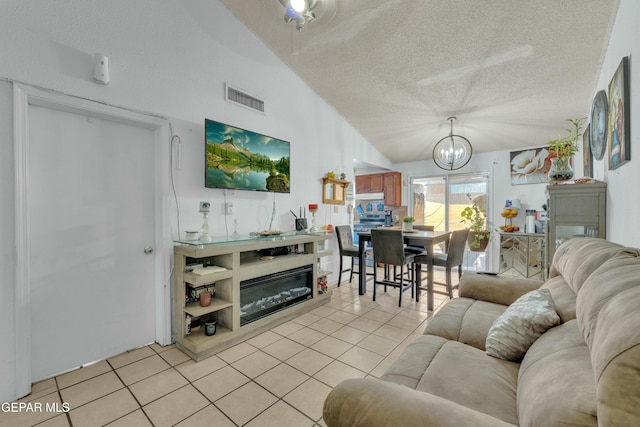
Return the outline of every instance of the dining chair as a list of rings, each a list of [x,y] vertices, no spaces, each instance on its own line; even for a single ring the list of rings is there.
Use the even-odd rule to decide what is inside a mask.
[[[409,238],[406,242],[405,246],[405,250],[414,254],[417,255],[423,254],[426,250],[426,248],[418,243],[421,242],[414,242]],[[435,227],[432,225],[413,225],[413,229],[419,231],[434,231]],[[394,268],[393,274],[396,275],[397,271],[395,267]],[[409,274],[408,270],[405,274]],[[388,274],[388,273],[385,269],[385,273]]]
[[[384,291],[386,292],[388,286],[399,288],[399,293],[398,306],[400,307],[402,303],[402,296],[404,292],[410,289],[412,298],[414,297],[414,270],[413,263],[415,254],[405,251],[404,239],[402,230],[396,230],[379,228],[371,230],[371,237],[373,249],[374,266],[373,279],[373,301],[376,301],[376,295],[377,285],[384,285]],[[391,266],[400,267],[400,275],[394,275],[390,279],[388,275],[379,280],[377,265],[382,264],[386,267]],[[406,285],[404,271],[405,266],[410,272],[410,276]]]
[[[431,259],[433,266],[445,267],[446,283],[433,281],[434,284],[445,285],[447,290],[443,292],[432,290],[435,293],[443,293],[453,299],[453,291],[458,285],[453,286],[451,276],[452,267],[458,266],[458,284],[462,274],[462,265],[467,238],[469,231],[468,229],[457,230],[452,232],[447,248],[447,252],[442,254],[434,254]],[[414,262],[417,268],[421,268],[421,265],[428,263],[426,254],[415,256]],[[429,290],[426,287],[422,287],[420,283],[416,283],[416,295],[419,295],[419,289]],[[415,298],[418,300],[419,296]]]
[[[355,259],[359,257],[359,248],[354,244],[353,233],[350,225],[341,225],[335,227],[339,250],[339,270],[338,287],[340,286],[342,274],[344,272],[350,271],[349,283],[352,283],[353,274],[360,274],[361,269],[365,274],[372,275],[374,273],[366,273],[366,266],[359,266],[358,270],[354,271]],[[343,270],[343,257],[351,257],[351,267]],[[365,257],[371,253],[371,249],[365,249]]]

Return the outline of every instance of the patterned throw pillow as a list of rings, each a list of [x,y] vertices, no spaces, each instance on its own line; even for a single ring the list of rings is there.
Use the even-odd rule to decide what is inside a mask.
[[[486,353],[491,356],[517,362],[521,361],[530,346],[546,331],[560,322],[550,291],[546,289],[537,289],[522,296],[509,306],[505,312],[495,320],[489,331],[486,341]]]

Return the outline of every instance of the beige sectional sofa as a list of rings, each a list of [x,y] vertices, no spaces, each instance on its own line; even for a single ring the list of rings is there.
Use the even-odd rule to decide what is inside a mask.
[[[640,426],[640,250],[593,238],[574,238],[557,249],[547,282],[468,273],[463,276],[458,297],[451,300],[430,320],[424,334],[413,342],[380,379],[371,378],[344,380],[328,396],[324,405],[324,420],[328,426],[559,426]],[[560,323],[547,330],[532,343],[521,360],[511,361],[488,355],[485,348],[487,336],[496,320],[520,297],[538,288],[549,289]]]

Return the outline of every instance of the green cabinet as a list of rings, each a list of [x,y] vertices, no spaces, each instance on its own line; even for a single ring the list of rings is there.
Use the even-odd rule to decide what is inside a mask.
[[[547,190],[548,219],[547,224],[547,266],[552,261],[556,248],[568,239],[576,237],[591,237],[606,238],[606,183],[602,182],[580,184],[566,184],[548,185]]]

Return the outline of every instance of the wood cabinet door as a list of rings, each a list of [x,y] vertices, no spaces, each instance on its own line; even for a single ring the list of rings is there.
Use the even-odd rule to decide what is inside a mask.
[[[370,182],[370,176],[368,175],[362,175],[360,176],[356,176],[356,192],[357,194],[361,194],[369,192]]]
[[[383,192],[384,190],[384,179],[382,174],[376,174],[374,175],[369,175],[370,179],[369,186],[369,191],[367,192],[374,193]]]
[[[385,205],[392,206],[401,206],[401,174],[398,172],[393,172],[389,173],[385,173],[383,176],[383,185],[384,197]]]
[[[383,178],[383,174],[372,174],[370,175],[362,175],[356,177],[356,193],[360,194],[367,193],[379,193],[383,192],[384,184]]]

